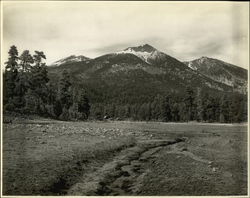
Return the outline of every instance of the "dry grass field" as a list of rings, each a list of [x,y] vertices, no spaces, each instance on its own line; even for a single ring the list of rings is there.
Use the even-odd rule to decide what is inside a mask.
[[[129,122],[124,121],[90,122],[64,122],[42,119],[16,121],[3,126],[3,195],[247,195],[247,125],[233,125],[186,123]]]

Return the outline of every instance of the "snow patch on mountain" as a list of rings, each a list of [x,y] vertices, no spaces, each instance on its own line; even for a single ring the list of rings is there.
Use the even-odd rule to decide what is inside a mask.
[[[130,53],[128,54],[133,54],[138,57],[145,61],[146,62],[150,64],[148,60],[152,55],[152,53],[146,52],[135,52],[134,50],[130,49],[126,50],[122,51],[116,53],[118,54],[125,54]]]
[[[189,62],[187,66],[191,69],[193,70],[197,70],[198,68],[193,64],[191,63],[193,62]]]
[[[51,64],[51,66],[59,66],[67,63],[80,62],[86,61],[90,60],[90,58],[80,55],[79,56],[73,55],[70,56],[62,59],[61,59]]]
[[[132,54],[138,57],[144,61],[149,64],[151,64],[153,60],[160,60],[166,57],[166,54],[157,50],[151,46],[147,44],[136,47],[131,47],[127,48],[124,50],[116,52],[116,54]]]

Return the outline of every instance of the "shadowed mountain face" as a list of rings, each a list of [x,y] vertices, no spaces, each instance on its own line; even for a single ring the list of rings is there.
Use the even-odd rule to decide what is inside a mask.
[[[200,58],[192,61],[184,62],[188,67],[196,71],[213,80],[227,85],[231,87],[236,91],[242,92],[245,93],[247,92],[247,70],[228,63],[219,60],[206,57],[202,57]]]
[[[66,61],[58,67],[49,67],[49,74],[54,80],[59,79],[60,73],[65,69],[69,71],[75,84],[102,95],[106,95],[111,98],[122,97],[121,93],[135,97],[139,95],[144,95],[148,97],[152,96],[153,97],[158,94],[183,93],[187,86],[192,87],[195,91],[198,87],[209,92],[222,94],[226,92],[231,92],[236,91],[241,93],[245,93],[244,88],[242,88],[240,83],[244,86],[247,82],[247,71],[232,65],[219,61],[219,65],[215,63],[206,68],[206,60],[194,62],[185,62],[185,64],[147,44],[136,47],[130,47],[118,52],[104,55],[93,59],[89,59],[81,61],[69,62]],[[218,73],[225,78],[219,79]]]

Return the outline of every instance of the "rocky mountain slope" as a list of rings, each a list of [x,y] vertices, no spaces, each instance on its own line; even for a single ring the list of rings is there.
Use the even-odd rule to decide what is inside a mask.
[[[135,47],[130,47],[120,51],[108,54],[92,59],[88,59],[81,61],[64,61],[64,63],[59,66],[49,67],[49,74],[56,82],[60,77],[61,72],[65,69],[69,72],[73,79],[73,83],[80,87],[84,87],[88,92],[91,100],[96,100],[96,94],[97,95],[108,100],[120,100],[126,95],[127,100],[133,100],[139,96],[148,99],[154,97],[158,94],[169,94],[171,93],[180,94],[184,93],[187,86],[192,87],[195,91],[198,87],[207,92],[220,94],[227,93],[231,93],[234,91],[245,93],[245,89],[243,87],[246,83],[247,72],[235,66],[226,65],[220,70],[224,80],[219,80],[214,76],[213,78],[207,73],[200,69],[196,69],[190,65],[194,65],[194,63],[184,63],[162,52],[147,44]],[[231,75],[231,83],[228,82],[230,78]],[[209,67],[206,71],[210,71]],[[227,74],[223,74],[225,70]],[[237,81],[237,85],[233,83]]]
[[[201,58],[193,60],[193,61],[184,62],[187,66],[193,70],[197,71],[207,77],[217,82],[219,82],[227,85],[231,87],[236,91],[246,93],[247,91],[247,70],[228,63],[224,62],[220,60],[206,57],[201,57]]]

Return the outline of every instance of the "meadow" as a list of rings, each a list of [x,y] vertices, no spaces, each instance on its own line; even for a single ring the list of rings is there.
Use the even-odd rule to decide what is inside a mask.
[[[113,121],[87,122],[65,122],[48,119],[32,119],[27,120],[17,120],[11,123],[4,123],[3,128],[3,195],[247,195],[247,124],[241,124],[179,123],[147,122]]]

